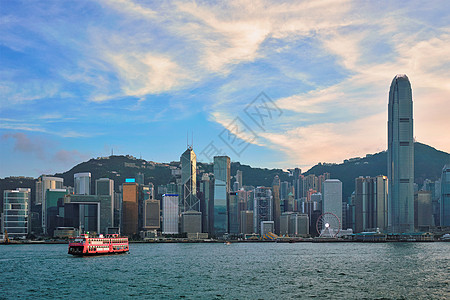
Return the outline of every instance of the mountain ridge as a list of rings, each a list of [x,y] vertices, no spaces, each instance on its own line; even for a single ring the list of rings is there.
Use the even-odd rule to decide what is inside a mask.
[[[134,178],[138,172],[144,173],[145,183],[152,182],[155,186],[155,190],[159,184],[167,184],[173,180],[172,170],[180,166],[180,162],[161,163],[135,158],[129,155],[117,155],[113,156],[94,158],[76,165],[66,172],[53,174],[53,176],[64,178],[64,186],[73,186],[73,174],[83,172],[90,172],[92,176],[91,193],[95,194],[95,180],[104,177],[114,180],[116,192],[126,178]],[[373,154],[369,154],[364,157],[348,159],[339,164],[318,163],[302,174],[306,175],[313,174],[318,175],[328,172],[331,177],[343,181],[343,201],[354,191],[354,179],[363,176],[387,175],[387,152],[383,151]],[[416,142],[414,146],[415,152],[415,182],[421,184],[424,179],[436,180],[440,177],[440,173],[445,164],[450,163],[450,154],[421,143]],[[231,162],[231,174],[235,175],[237,170],[243,171],[243,185],[262,186],[271,186],[274,176],[278,175],[281,181],[292,181],[289,172],[280,169],[255,168],[238,162]],[[34,194],[35,184],[31,178],[8,177],[0,180],[0,195],[3,203],[3,190],[19,187],[32,187],[32,198]],[[200,174],[204,172],[213,173],[213,164],[199,163],[197,165]]]

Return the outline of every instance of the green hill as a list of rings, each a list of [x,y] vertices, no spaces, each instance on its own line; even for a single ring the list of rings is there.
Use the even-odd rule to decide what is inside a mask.
[[[305,173],[305,175],[312,174],[319,175],[325,172],[330,173],[331,177],[343,181],[343,195],[345,200],[354,190],[354,179],[360,176],[368,176],[387,175],[387,151],[383,151],[372,155],[368,155],[363,158],[349,160],[341,164],[319,164],[313,167]],[[420,185],[423,183],[424,179],[436,180],[440,178],[442,169],[444,165],[450,163],[450,154],[436,149],[427,145],[416,142],[414,145],[415,159],[414,158],[415,166],[414,170],[415,176],[415,182]]]
[[[173,180],[172,169],[179,167],[180,162],[158,163],[135,158],[131,156],[111,156],[102,158],[91,159],[75,166],[68,171],[54,176],[63,177],[65,186],[73,186],[73,174],[83,172],[90,172],[92,176],[92,189],[91,193],[95,193],[95,180],[103,177],[113,179],[115,183],[115,190],[117,191],[126,178],[134,178],[138,172],[144,174],[146,184],[151,182],[156,186],[168,183]],[[351,159],[339,164],[318,164],[303,174],[314,174],[319,175],[326,172],[330,173],[332,178],[340,179],[343,183],[343,195],[345,200],[354,191],[354,179],[360,176],[366,176],[387,175],[387,153],[386,151],[360,158]],[[426,178],[433,180],[440,178],[440,174],[444,165],[450,162],[450,154],[420,143],[415,143],[415,182],[421,185]],[[254,168],[234,161],[231,165],[231,174],[235,175],[237,170],[243,171],[243,180],[245,185],[260,186],[271,186],[274,176],[278,175],[281,181],[290,181],[289,173],[279,169]],[[35,182],[32,178],[14,177],[0,179],[0,204],[3,204],[3,189],[14,189],[18,187],[30,187],[32,191],[32,197],[34,197]],[[213,164],[197,163],[199,174],[206,172],[213,173]]]

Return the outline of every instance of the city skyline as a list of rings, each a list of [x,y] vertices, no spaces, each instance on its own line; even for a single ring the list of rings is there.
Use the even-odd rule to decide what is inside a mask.
[[[251,4],[232,2],[227,5],[199,3],[168,3],[149,6],[130,1],[100,1],[72,3],[40,3],[2,2],[0,36],[2,43],[0,84],[3,96],[0,101],[0,177],[24,175],[33,177],[65,171],[74,165],[93,157],[115,154],[128,154],[148,160],[167,162],[174,160],[184,151],[186,132],[192,133],[198,162],[213,162],[200,155],[209,142],[215,142],[232,160],[259,167],[307,169],[319,162],[340,162],[344,159],[387,150],[387,95],[389,83],[395,74],[406,73],[413,84],[415,139],[445,152],[450,152],[450,141],[442,136],[442,128],[449,127],[447,98],[450,94],[448,63],[450,39],[445,3],[366,3],[321,1],[312,3],[281,3],[255,2]],[[238,156],[219,138],[236,116],[240,117],[258,137]],[[262,91],[283,112],[260,127],[249,118],[245,110]]]

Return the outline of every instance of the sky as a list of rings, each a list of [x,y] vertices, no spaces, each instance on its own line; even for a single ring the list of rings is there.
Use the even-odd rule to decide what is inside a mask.
[[[21,1],[1,0],[0,5],[0,176],[36,176],[67,171],[78,163],[97,157],[127,154],[158,162],[178,161],[188,144],[192,144],[199,162],[211,162],[214,155],[228,155],[233,160],[256,167],[285,168],[301,167],[303,171],[320,162],[339,163],[346,159],[386,150],[388,91],[395,74],[408,74],[413,90],[415,140],[450,153],[450,8],[445,1],[194,1],[133,1],[129,0],[69,1]]]

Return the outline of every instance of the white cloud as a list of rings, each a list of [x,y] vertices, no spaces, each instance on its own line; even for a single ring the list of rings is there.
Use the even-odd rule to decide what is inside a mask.
[[[259,141],[263,145],[285,153],[287,166],[294,164],[305,166],[310,166],[320,161],[338,162],[345,158],[381,151],[386,148],[386,117],[389,83],[397,73],[407,73],[412,83],[415,106],[415,134],[419,141],[425,141],[442,149],[450,149],[447,139],[442,139],[442,127],[450,127],[448,98],[450,94],[450,71],[449,64],[450,42],[447,28],[435,29],[437,34],[424,37],[404,29],[404,19],[398,19],[398,23],[392,26],[396,19],[378,20],[366,25],[364,21],[365,16],[361,15],[358,19],[354,19],[353,24],[358,26],[357,30],[349,30],[349,26],[329,28],[316,36],[323,46],[323,50],[336,57],[339,65],[350,74],[334,85],[320,86],[314,90],[278,99],[276,103],[281,109],[302,114],[297,123],[289,113],[283,117],[291,122],[283,128],[278,128],[268,133],[258,132],[267,141]],[[377,59],[372,59],[371,55],[379,45],[370,41],[384,39],[389,43],[383,46],[393,49],[384,49],[379,55],[387,55],[387,59],[380,63]],[[339,114],[346,115],[347,122],[332,120]],[[404,31],[397,32],[395,38],[391,38],[394,31],[400,28]],[[216,119],[223,115],[216,113]]]
[[[56,113],[46,113],[44,114],[39,116],[38,119],[49,120],[59,119],[63,118],[62,114]]]
[[[300,166],[304,168],[308,168],[319,162],[339,162],[346,158],[360,156],[370,153],[385,150],[386,144],[383,133],[385,133],[386,115],[382,113],[354,121],[337,123],[323,123],[300,127],[296,127],[287,131],[278,133],[274,132],[264,133],[259,134],[268,141],[271,149],[278,149],[284,152],[286,157],[285,167],[296,165]]]
[[[133,53],[123,54],[120,53],[116,54],[110,54],[107,56],[112,65],[117,69],[121,82],[123,92],[129,96],[141,96],[149,94],[156,94],[179,88],[189,78],[184,70],[175,62],[163,55],[157,55],[149,53]]]
[[[30,80],[23,82],[18,82],[11,80],[0,80],[0,95],[2,95],[0,98],[0,108],[4,108],[9,107],[13,105],[20,104],[24,102],[36,100],[48,97],[54,97],[57,93],[60,87],[59,84],[53,82],[38,80]]]
[[[258,135],[255,131],[256,128],[249,128],[254,132],[250,132],[247,123],[243,120],[241,116],[231,116],[228,114],[223,114],[219,112],[213,112],[211,116],[212,120],[218,123],[224,127],[232,136],[236,135],[235,136],[244,142],[249,143],[254,145],[263,146]]]
[[[128,14],[132,17],[134,18],[139,17],[152,18],[156,17],[157,13],[157,12],[149,8],[129,0],[100,0],[105,6],[109,6],[123,13]]]

